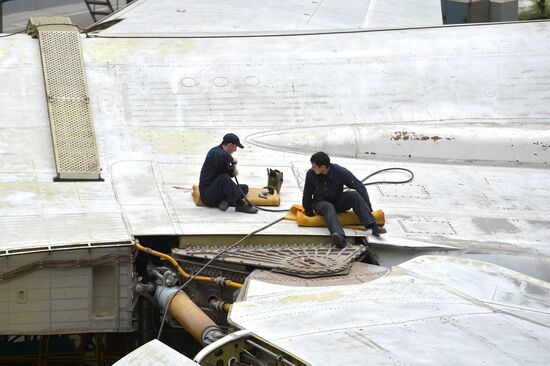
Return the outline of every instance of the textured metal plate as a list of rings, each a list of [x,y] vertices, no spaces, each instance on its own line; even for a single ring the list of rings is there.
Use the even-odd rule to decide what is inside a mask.
[[[323,276],[348,273],[352,263],[359,255],[365,251],[365,246],[348,246],[342,249],[337,248],[328,244],[292,244],[294,245],[274,246],[238,247],[229,250],[216,259],[219,262],[233,263],[269,269],[302,277]],[[177,259],[192,258],[210,259],[226,248],[222,247],[191,247],[172,250],[173,254]]]
[[[100,179],[100,166],[91,113],[80,44],[80,36],[76,28],[71,25],[60,25],[68,22],[62,18],[42,18],[36,19],[32,17],[30,21],[31,26],[42,25],[35,30],[39,37],[52,135],[58,179],[83,180]],[[45,25],[49,23],[59,25]]]
[[[350,272],[344,275],[313,278],[300,278],[293,275],[289,275],[280,273],[275,273],[272,271],[257,270],[252,272],[247,278],[251,280],[256,280],[272,284],[288,286],[301,286],[305,287],[322,286],[330,286],[341,285],[358,284],[368,282],[384,276],[389,273],[389,269],[385,267],[377,266],[355,261],[350,268]]]

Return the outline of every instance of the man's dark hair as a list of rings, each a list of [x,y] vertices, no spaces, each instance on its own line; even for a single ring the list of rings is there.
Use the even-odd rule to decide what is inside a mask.
[[[330,165],[330,159],[328,155],[326,153],[322,152],[318,152],[314,154],[310,157],[310,162],[320,167],[323,166],[329,167]]]

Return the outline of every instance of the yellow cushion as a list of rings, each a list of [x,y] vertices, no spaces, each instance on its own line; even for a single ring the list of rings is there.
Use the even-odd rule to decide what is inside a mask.
[[[299,226],[319,227],[326,226],[324,217],[320,215],[316,215],[312,217],[308,217],[304,212],[305,211],[302,205],[294,204],[285,217],[285,219],[296,221]],[[362,226],[357,216],[351,210],[343,213],[339,213],[338,217],[342,226],[351,227],[358,229],[365,230],[364,226]],[[375,218],[378,225],[383,226],[385,223],[385,216],[383,210],[377,210],[372,213]]]
[[[250,202],[257,206],[280,206],[280,195],[275,191],[273,195],[269,194],[264,198],[259,197],[260,193],[268,191],[267,189],[259,188],[249,187],[249,191],[246,197]],[[192,190],[192,195],[194,203],[198,206],[205,206],[200,197],[199,185],[193,185]]]

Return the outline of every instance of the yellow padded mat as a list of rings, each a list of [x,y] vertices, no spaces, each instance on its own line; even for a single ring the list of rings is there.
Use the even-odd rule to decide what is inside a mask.
[[[272,195],[268,194],[265,198],[260,198],[259,194],[267,191],[267,189],[259,188],[249,187],[249,191],[246,197],[250,202],[257,206],[280,206],[280,195],[276,192]],[[192,195],[194,203],[198,206],[205,206],[200,197],[200,193],[198,185],[193,185],[192,190]]]
[[[299,226],[320,227],[327,226],[322,215],[316,215],[312,217],[305,215],[303,206],[298,204],[294,204],[285,217],[285,219],[296,221]],[[354,229],[367,230],[360,222],[356,215],[351,210],[343,213],[339,213],[338,217],[342,226],[354,228]],[[383,210],[377,210],[372,213],[375,218],[378,225],[383,226],[385,223],[385,216]]]

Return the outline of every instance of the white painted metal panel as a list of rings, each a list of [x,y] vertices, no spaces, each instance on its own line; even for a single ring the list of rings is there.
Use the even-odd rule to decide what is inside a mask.
[[[284,286],[271,284],[272,292],[266,293],[263,281],[249,280],[246,285],[245,297],[234,304],[229,316],[232,323],[246,329],[315,365],[346,364],[362,364],[365,359],[375,363],[418,365],[429,363],[465,365],[495,363],[508,365],[529,364],[545,364],[550,356],[546,345],[550,338],[548,326],[550,315],[547,300],[549,284],[505,269],[479,262],[466,261],[450,257],[421,257],[393,268],[390,275],[366,283],[335,286],[309,287]],[[515,292],[517,301],[528,300],[528,303],[502,299],[506,303],[524,310],[535,310],[540,314],[539,322],[531,321],[507,311],[502,311],[484,302],[491,286],[495,293],[500,290],[500,282],[491,279],[508,279],[506,286]],[[447,262],[451,269],[445,271]]]
[[[193,1],[189,0],[141,0],[102,21],[117,19],[123,20],[100,33],[105,35],[121,33],[152,33],[159,34],[182,33],[254,32],[271,31],[275,32],[328,29],[379,28],[442,25],[442,18],[440,0],[411,0],[407,1],[393,0],[327,0],[311,1],[289,0],[280,1],[272,0],[265,1],[243,0],[224,1],[216,0]]]
[[[0,94],[3,101],[0,110],[0,142],[2,149],[0,184],[2,193],[0,197],[0,255],[16,250],[36,250],[71,244],[79,245],[129,242],[130,236],[126,228],[119,205],[109,182],[53,182],[56,173],[39,52],[38,41],[26,36],[16,36],[0,40]]]

